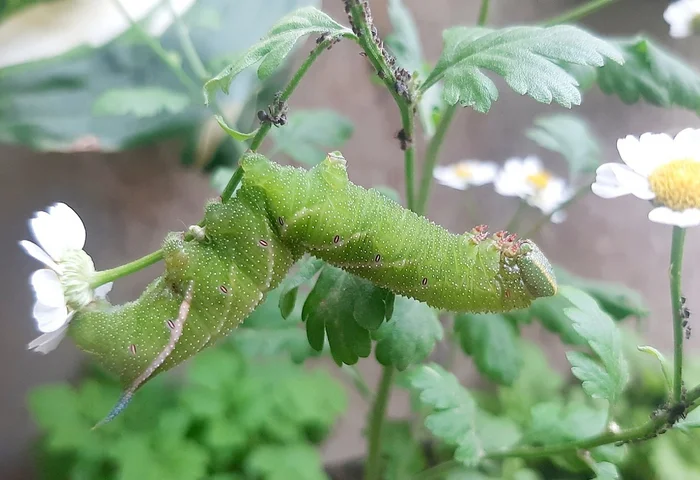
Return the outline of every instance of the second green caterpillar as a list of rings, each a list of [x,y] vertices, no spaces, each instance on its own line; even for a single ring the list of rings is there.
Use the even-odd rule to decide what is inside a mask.
[[[267,292],[275,288],[305,252],[399,294],[423,301],[434,307],[455,312],[500,312],[526,307],[536,298],[555,294],[558,288],[550,264],[535,244],[528,240],[520,241],[502,231],[490,236],[482,226],[462,235],[454,235],[373,190],[366,190],[349,182],[344,157],[333,153],[311,170],[280,166],[257,154],[247,153],[240,162],[245,174],[240,188],[227,203],[211,202],[206,207],[203,228],[194,228],[192,234],[170,233],[163,244],[165,273],[150,285],[138,300],[118,306],[99,300],[76,314],[68,330],[75,343],[108,369],[119,375],[126,391],[112,418],[141,385],[157,374],[175,366],[231,332],[260,304]]]

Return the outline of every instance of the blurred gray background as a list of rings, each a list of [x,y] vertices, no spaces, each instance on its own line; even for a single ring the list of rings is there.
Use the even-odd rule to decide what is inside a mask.
[[[0,479],[32,478],[28,446],[35,431],[25,407],[25,395],[34,385],[74,378],[82,357],[68,341],[48,357],[29,353],[25,345],[36,336],[31,315],[32,297],[27,278],[38,265],[18,248],[17,241],[31,238],[26,224],[32,213],[60,200],[77,209],[88,229],[87,249],[99,269],[110,268],[155,250],[166,232],[198,221],[204,200],[214,195],[206,176],[180,166],[176,141],[156,147],[117,154],[38,154],[23,148],[0,146],[0,262],[3,272],[0,290]],[[567,222],[544,229],[537,240],[551,259],[579,275],[625,283],[641,292],[653,310],[644,332],[654,345],[667,349],[671,344],[667,273],[671,228],[647,221],[648,205],[634,198],[604,200],[590,196],[570,210]],[[403,159],[394,136],[401,124],[390,96],[370,82],[366,64],[355,45],[343,41],[316,63],[290,103],[291,108],[331,107],[352,119],[357,130],[343,152],[348,161],[351,180],[363,186],[387,184],[403,192]],[[510,156],[540,153],[522,134],[535,116],[563,109],[541,105],[503,89],[489,116],[463,109],[453,124],[440,160],[443,164],[469,157],[502,161]],[[687,112],[662,110],[644,104],[628,106],[593,89],[576,112],[586,117],[602,140],[606,161],[618,161],[614,141],[630,133],[637,135],[649,131],[676,133],[684,127],[700,127],[697,116]],[[662,18],[665,0],[623,0],[585,20],[590,29],[608,35],[648,34],[700,67],[700,38],[673,41]],[[472,216],[459,206],[466,203],[465,193],[435,186],[429,218],[458,233],[482,222],[501,228],[516,208],[512,199],[498,198],[488,186],[468,193],[472,201],[478,201],[479,209],[471,209]],[[441,51],[441,30],[449,25],[475,23],[478,0],[404,0],[417,19],[427,57],[434,61]],[[351,409],[323,450],[329,463],[359,456],[365,451],[361,429],[368,407],[353,393]],[[571,0],[492,0],[491,25],[531,22],[553,15],[582,2]],[[698,306],[700,244],[698,229],[688,232],[683,283],[691,310]],[[112,301],[132,299],[157,271],[157,266],[115,286]],[[527,334],[547,345],[554,363],[565,361],[556,338],[535,328]],[[390,31],[385,0],[371,1],[376,25],[383,34]],[[322,8],[344,24],[341,0],[324,0]],[[370,382],[375,383],[379,372],[371,358],[359,364]],[[408,410],[405,398],[398,394],[392,400],[391,415],[399,416]],[[456,372],[465,383],[475,379],[470,363],[465,358]],[[542,157],[554,169],[563,173],[563,166],[554,156]],[[697,336],[687,343],[688,350],[697,350],[700,340]],[[334,371],[330,362],[322,366]]]

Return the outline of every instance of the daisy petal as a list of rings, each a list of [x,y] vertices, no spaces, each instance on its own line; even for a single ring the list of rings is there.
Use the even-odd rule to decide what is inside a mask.
[[[85,244],[86,236],[86,231],[83,223],[77,213],[64,203],[57,203],[48,209],[48,212],[60,227],[60,231],[62,235],[65,248],[77,250],[82,250]]]
[[[600,166],[596,171],[596,180],[592,187],[592,191],[597,195],[603,198],[614,198],[628,194],[632,194],[642,199],[648,200],[655,197],[654,193],[650,190],[647,179],[639,175],[626,165],[614,163],[608,163]]]
[[[673,149],[673,139],[669,136],[665,134],[657,134],[645,133],[639,139],[631,135],[617,141],[618,153],[625,164],[638,174],[646,177],[656,168],[660,165],[667,162],[671,157]]]
[[[49,214],[45,212],[36,212],[35,217],[30,220],[30,227],[35,238],[42,249],[54,260],[59,260],[65,251],[65,246],[63,242],[63,237],[59,230],[61,228]]]
[[[113,282],[109,282],[94,289],[94,293],[96,297],[101,298],[106,298],[107,294],[111,291],[113,286]]]
[[[471,184],[477,186],[481,186],[494,181],[498,173],[498,166],[492,162],[472,162],[471,166],[473,173],[472,179],[470,181]]]
[[[67,324],[61,328],[53,332],[46,333],[38,337],[28,344],[27,349],[35,351],[43,354],[47,354],[55,349],[66,335],[67,333]]]
[[[66,306],[51,307],[38,302],[36,302],[33,311],[33,315],[37,323],[37,329],[44,333],[53,332],[57,330],[68,323],[72,317],[72,314],[69,314]]]
[[[45,306],[52,307],[65,306],[65,299],[62,286],[58,276],[54,271],[47,269],[41,269],[33,273],[30,278],[30,282],[34,290],[37,301]]]
[[[434,177],[436,181],[442,185],[461,190],[465,190],[468,185],[468,179],[458,177],[455,172],[455,168],[451,166],[439,166],[434,169]]]
[[[20,246],[25,250],[27,254],[46,265],[53,270],[58,272],[60,268],[51,258],[48,254],[37,245],[32,242],[25,240],[19,242]]]
[[[676,226],[686,228],[700,225],[700,209],[690,209],[682,211],[675,211],[667,207],[657,207],[650,211],[648,216],[649,220],[658,223]]]

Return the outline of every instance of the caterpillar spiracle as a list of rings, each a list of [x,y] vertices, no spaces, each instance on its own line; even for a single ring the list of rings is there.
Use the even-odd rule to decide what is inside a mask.
[[[305,252],[400,295],[414,298],[440,309],[458,312],[501,312],[528,306],[535,298],[554,295],[558,289],[550,263],[531,240],[517,241],[505,231],[490,235],[481,227],[458,236],[403,207],[377,191],[356,186],[348,180],[345,160],[337,151],[310,170],[279,165],[256,153],[246,153],[240,162],[244,173],[240,188],[228,202],[212,201],[206,204],[203,227],[197,236],[169,233],[163,244],[165,272],[148,286],[138,300],[115,306],[101,299],[75,314],[68,331],[77,346],[119,377],[126,391],[106,421],[120,413],[137,389],[154,376],[173,367],[230,333],[262,302],[267,292],[276,287]]]

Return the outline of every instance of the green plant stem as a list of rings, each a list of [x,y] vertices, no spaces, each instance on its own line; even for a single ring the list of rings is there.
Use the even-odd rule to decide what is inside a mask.
[[[114,4],[128,21],[130,25],[151,49],[171,70],[180,81],[188,90],[194,99],[201,102],[201,93],[200,89],[197,85],[186,73],[175,59],[163,48],[161,44],[144,30],[142,26],[131,17],[129,13],[123,5],[120,0],[113,0]]]
[[[589,450],[599,446],[621,442],[628,442],[646,439],[662,429],[668,427],[669,421],[673,420],[672,414],[668,408],[644,424],[615,433],[608,431],[583,439],[553,445],[537,447],[516,447],[510,450],[487,452],[483,457],[491,460],[510,458],[535,459],[575,451]],[[415,480],[428,480],[442,478],[444,474],[456,468],[463,467],[463,464],[455,460],[450,460],[427,469],[412,478]],[[695,403],[700,397],[700,385],[688,392],[686,400],[690,406],[685,413],[689,413],[698,407],[700,403]]]
[[[442,146],[447,132],[457,110],[457,105],[452,105],[446,107],[436,129],[435,133],[430,140],[426,150],[426,155],[423,167],[417,204],[417,213],[422,214],[426,211],[433,180],[433,172]]]
[[[478,20],[477,24],[480,26],[484,26],[485,25],[488,18],[489,10],[489,6],[490,0],[482,0],[479,12]]]
[[[163,251],[161,249],[124,265],[107,270],[96,272],[90,285],[93,289],[107,283],[134,273],[162,260],[163,256]]]
[[[312,51],[292,77],[280,96],[280,101],[286,102],[291,96],[308,70],[321,53],[331,45],[332,39],[326,39],[318,44]],[[242,168],[239,165],[234,172],[222,193],[221,200],[225,204],[231,197],[242,178],[243,174]],[[260,125],[256,135],[252,139],[249,149],[252,151],[257,151],[261,145],[273,125],[269,122],[265,122]]]
[[[680,402],[682,395],[682,377],[683,355],[684,328],[682,324],[683,320],[681,296],[681,274],[685,233],[685,229],[681,227],[673,226],[671,257],[670,260],[670,288],[672,309],[674,350],[674,362],[673,401]]]
[[[190,36],[189,29],[175,9],[172,4],[172,0],[165,0],[174,18],[177,31],[181,46],[186,57],[195,74],[202,81],[206,80],[210,75],[200,57],[198,54]]]
[[[580,186],[569,199],[559,205],[547,215],[543,215],[523,237],[526,238],[530,238],[539,232],[551,219],[557,212],[564,210],[572,205],[589,192],[593,182],[589,182]]]
[[[415,211],[414,177],[415,147],[413,142],[414,130],[414,103],[403,96],[397,91],[396,80],[393,69],[387,62],[379,47],[374,41],[371,28],[367,21],[363,7],[358,0],[349,0],[351,5],[349,13],[357,31],[355,39],[361,47],[387,89],[390,93],[399,109],[405,143],[404,155],[407,207]]]
[[[381,442],[382,432],[385,420],[385,415],[391,389],[393,383],[394,369],[390,365],[383,368],[378,390],[372,407],[369,425],[369,451],[368,458],[365,470],[365,480],[381,480]]]
[[[374,396],[373,392],[371,390],[367,384],[364,378],[359,370],[356,365],[344,365],[341,369],[350,379],[358,392],[364,400],[370,402]]]
[[[543,23],[544,26],[551,26],[575,21],[587,16],[613,3],[618,0],[593,0],[585,4],[574,8],[562,14],[548,20]]]
[[[510,233],[514,233],[518,227],[520,223],[521,216],[524,214],[528,207],[528,204],[524,200],[520,199],[518,206],[516,210],[511,218],[507,224],[504,230]]]

